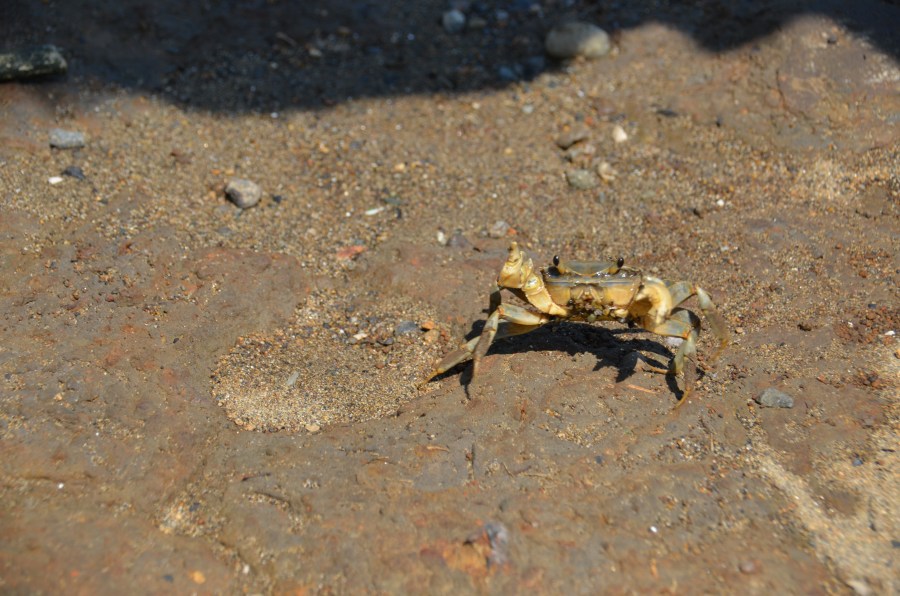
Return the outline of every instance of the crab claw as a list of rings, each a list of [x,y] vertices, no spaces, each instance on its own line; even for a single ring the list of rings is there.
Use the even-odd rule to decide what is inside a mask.
[[[521,289],[533,271],[533,263],[527,256],[525,252],[521,250],[516,242],[511,242],[509,249],[509,253],[506,261],[499,275],[497,282],[500,287]]]

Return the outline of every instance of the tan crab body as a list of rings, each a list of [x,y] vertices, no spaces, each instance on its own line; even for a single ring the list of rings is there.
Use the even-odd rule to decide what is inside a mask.
[[[555,256],[552,266],[536,271],[531,258],[513,242],[490,299],[489,316],[481,335],[461,345],[459,349],[446,356],[422,384],[472,358],[474,380],[479,362],[495,339],[525,333],[551,321],[559,320],[600,321],[613,320],[636,325],[659,335],[684,339],[665,372],[675,375],[683,374],[685,360],[695,353],[700,321],[694,313],[680,305],[695,295],[712,331],[719,341],[719,348],[711,359],[715,360],[730,341],[728,329],[708,295],[703,289],[687,282],[670,282],[642,274],[640,270],[624,266],[622,258],[616,263],[593,261],[561,261]],[[505,288],[534,307],[536,311],[501,302],[500,288]],[[680,403],[684,401],[690,392],[693,379],[686,379]]]

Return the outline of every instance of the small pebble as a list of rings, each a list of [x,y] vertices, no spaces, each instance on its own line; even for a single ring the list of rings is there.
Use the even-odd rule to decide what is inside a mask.
[[[62,182],[63,178],[60,176],[53,176],[48,179],[48,183],[52,185],[56,185]]]
[[[403,321],[398,324],[395,328],[394,333],[397,336],[414,334],[419,332],[420,328],[419,324],[414,321]]]
[[[469,248],[472,246],[471,243],[460,231],[456,231],[449,239],[446,245],[452,248]]]
[[[545,41],[545,50],[550,56],[560,59],[573,58],[577,56],[582,56],[588,58],[597,58],[608,54],[611,48],[609,35],[602,29],[590,23],[582,22],[568,22],[555,26],[547,35]]]
[[[621,125],[616,125],[613,129],[612,135],[613,139],[616,143],[622,143],[628,140],[628,135]]]
[[[74,166],[68,166],[62,173],[63,176],[69,176],[75,178],[80,181],[84,180],[86,177],[83,171],[80,167]]]
[[[598,182],[594,175],[589,170],[581,169],[574,170],[566,171],[566,180],[571,187],[581,190],[585,190],[590,189],[596,186]]]
[[[597,172],[601,179],[605,182],[609,183],[615,180],[617,173],[609,163],[604,161],[597,165]]]
[[[794,404],[793,398],[789,395],[774,388],[771,387],[764,390],[756,399],[759,404],[764,407],[793,408]]]
[[[430,329],[423,334],[422,339],[426,344],[431,344],[436,342],[440,337],[440,332],[436,329]]]
[[[753,561],[746,560],[739,563],[739,569],[741,573],[748,574],[752,574],[757,571],[757,567]]]
[[[577,126],[557,137],[556,142],[557,146],[564,150],[588,138],[589,132],[587,128],[583,126]]]
[[[466,22],[466,17],[460,10],[454,9],[443,13],[442,18],[442,25],[445,31],[450,34],[456,34],[460,32],[465,28]]]
[[[513,82],[518,80],[518,76],[514,69],[507,66],[500,66],[497,72],[500,79],[504,81],[508,81]]]
[[[506,222],[502,220],[498,220],[491,226],[488,232],[489,236],[493,238],[500,238],[505,237],[508,233],[510,229],[510,225]]]
[[[80,148],[85,146],[85,136],[82,132],[64,130],[64,129],[55,128],[50,130],[49,135],[49,143],[51,147],[59,149],[73,149]]]
[[[854,593],[860,596],[868,596],[874,593],[872,589],[866,581],[862,579],[851,579],[846,581],[847,585],[854,591]]]
[[[321,428],[320,425],[312,423],[313,424],[309,424],[305,425],[305,428],[308,432],[313,433],[319,432]]]
[[[239,208],[244,209],[254,206],[258,203],[262,195],[261,188],[255,183],[249,180],[243,179],[233,179],[226,185],[225,192],[228,198]]]

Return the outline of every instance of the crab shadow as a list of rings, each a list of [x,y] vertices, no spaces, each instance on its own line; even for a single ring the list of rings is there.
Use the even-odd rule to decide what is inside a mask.
[[[662,338],[656,339],[645,330],[634,328],[613,328],[581,322],[560,321],[548,324],[530,333],[500,339],[493,342],[487,354],[494,355],[500,354],[511,355],[530,351],[541,352],[561,352],[571,356],[587,353],[592,354],[596,359],[593,372],[609,367],[617,368],[616,383],[620,383],[635,373],[639,362],[657,369],[666,369],[674,353],[662,344]],[[472,361],[468,360],[434,378],[442,379],[459,374],[459,382],[465,389],[467,397],[473,380]],[[680,399],[684,395],[674,376],[666,374],[665,378],[668,388]],[[472,323],[472,329],[465,335],[465,342],[480,336],[486,321]],[[699,367],[692,366],[696,381],[703,377],[704,373]]]

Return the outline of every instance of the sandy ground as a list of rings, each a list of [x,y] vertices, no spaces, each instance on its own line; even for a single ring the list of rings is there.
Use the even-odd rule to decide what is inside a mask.
[[[900,541],[898,281],[900,169],[899,7],[895,2],[697,3],[475,3],[466,10],[484,23],[451,36],[441,28],[442,3],[264,2],[55,3],[13,0],[0,9],[2,47],[53,42],[65,50],[71,69],[63,78],[0,85],[0,591],[7,593],[724,593],[897,593]],[[436,361],[484,324],[489,288],[513,239],[535,258],[615,259],[667,279],[691,281],[709,290],[732,332],[733,343],[714,364],[709,330],[700,337],[696,390],[678,411],[679,386],[634,365],[641,359],[666,364],[673,350],[664,338],[617,324],[558,323],[494,345],[473,384],[464,365],[417,389]],[[614,50],[605,58],[559,63],[543,55],[543,35],[567,16],[595,22],[613,33]],[[223,190],[231,178],[251,179],[264,189],[258,206],[242,210],[228,201]],[[86,133],[83,149],[51,149],[47,137],[54,127]],[[755,400],[769,388],[793,397],[792,408],[762,408]],[[60,175],[74,165],[84,176]]]

